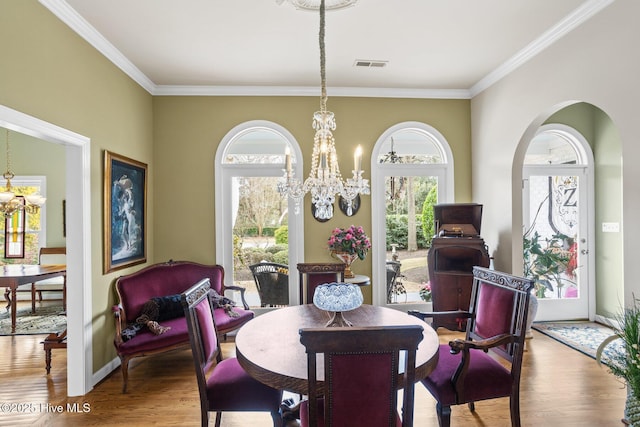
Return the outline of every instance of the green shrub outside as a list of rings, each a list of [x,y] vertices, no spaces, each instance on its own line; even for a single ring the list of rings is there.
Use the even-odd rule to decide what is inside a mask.
[[[425,240],[427,248],[431,245],[432,240],[435,233],[434,226],[434,216],[433,207],[437,202],[437,186],[432,187],[424,201],[422,208],[422,214],[421,218],[422,228],[422,234]]]
[[[274,258],[274,254],[267,252],[264,248],[254,247],[247,248],[243,249],[245,261],[247,266],[255,264],[264,261],[273,262]]]
[[[280,244],[288,244],[288,226],[284,225],[279,227],[274,231],[275,242],[277,245]]]
[[[288,261],[289,254],[288,249],[273,254],[273,262],[275,262],[281,264],[288,265],[289,259]]]
[[[397,249],[406,249],[408,246],[408,216],[405,214],[400,214],[396,215],[386,215],[386,242],[387,250],[391,250],[391,244],[398,244]],[[419,225],[416,234],[417,244],[418,248],[427,248],[428,244]]]
[[[275,254],[279,252],[286,251],[288,252],[288,245],[284,244],[277,244],[272,246],[268,246],[265,250],[270,253]]]
[[[246,237],[257,237],[258,235],[258,231],[257,227],[248,227],[244,229],[243,228],[242,234]],[[264,227],[262,230],[262,236],[270,236],[268,237],[274,236],[275,232],[277,228],[275,227]]]

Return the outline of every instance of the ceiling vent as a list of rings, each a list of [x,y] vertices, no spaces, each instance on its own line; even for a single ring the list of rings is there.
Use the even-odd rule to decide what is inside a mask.
[[[354,64],[355,67],[376,68],[382,68],[386,66],[388,62],[389,61],[373,60],[356,60]]]

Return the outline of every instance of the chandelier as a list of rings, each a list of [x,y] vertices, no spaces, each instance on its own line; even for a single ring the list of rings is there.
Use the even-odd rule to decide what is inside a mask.
[[[41,206],[45,203],[46,199],[37,193],[20,196],[15,194],[12,190],[12,186],[11,181],[15,176],[11,170],[10,155],[9,129],[5,129],[6,133],[6,143],[7,165],[6,171],[2,175],[6,181],[6,191],[0,193],[0,211],[6,218],[10,217],[17,211],[21,210],[32,214],[38,212]]]
[[[291,155],[288,146],[285,152],[285,166],[284,175],[278,184],[278,191],[284,196],[291,197],[295,203],[295,213],[298,214],[300,210],[299,206],[306,193],[310,193],[314,217],[319,220],[327,220],[333,217],[333,206],[336,196],[341,197],[346,204],[347,211],[352,211],[354,199],[360,194],[370,194],[370,190],[368,180],[362,178],[362,149],[359,145],[354,152],[354,166],[352,178],[343,181],[340,171],[337,158],[334,138],[332,133],[336,127],[334,113],[327,111],[326,106],[327,101],[325,67],[325,0],[320,0],[320,29],[319,34],[321,85],[321,95],[320,110],[313,114],[313,127],[315,131],[310,174],[303,183],[292,175]]]

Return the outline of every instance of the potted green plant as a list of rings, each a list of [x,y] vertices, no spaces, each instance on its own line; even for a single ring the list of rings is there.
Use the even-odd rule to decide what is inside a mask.
[[[624,352],[615,352],[608,357],[607,364],[610,371],[617,377],[625,381],[627,388],[627,399],[625,405],[625,422],[632,426],[640,427],[640,305],[638,299],[634,298],[633,306],[625,307],[615,318],[615,323],[608,325],[615,331],[613,335],[604,340],[599,346],[596,352],[596,361],[601,364],[604,350],[610,343],[618,339],[622,340]]]
[[[570,268],[570,264],[572,261],[572,253],[568,250],[564,249],[565,246],[569,247],[571,242],[569,237],[563,234],[559,233],[549,238],[542,238],[537,231],[528,230],[530,231],[523,236],[523,246],[524,276],[535,280],[535,293],[537,298],[544,298],[547,290],[554,292],[554,283],[559,295],[565,281],[572,282],[565,277],[563,277],[563,273],[571,273]]]

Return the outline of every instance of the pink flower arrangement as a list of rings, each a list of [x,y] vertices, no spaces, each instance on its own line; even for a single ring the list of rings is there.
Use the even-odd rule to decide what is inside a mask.
[[[345,229],[339,228],[334,229],[328,241],[328,246],[329,250],[337,252],[344,252],[357,255],[359,259],[364,260],[368,251],[371,247],[371,243],[369,239],[361,226],[357,226],[351,225],[350,227]]]
[[[427,302],[431,301],[432,297],[430,281],[422,284],[419,290],[419,295],[422,300],[426,302]]]

